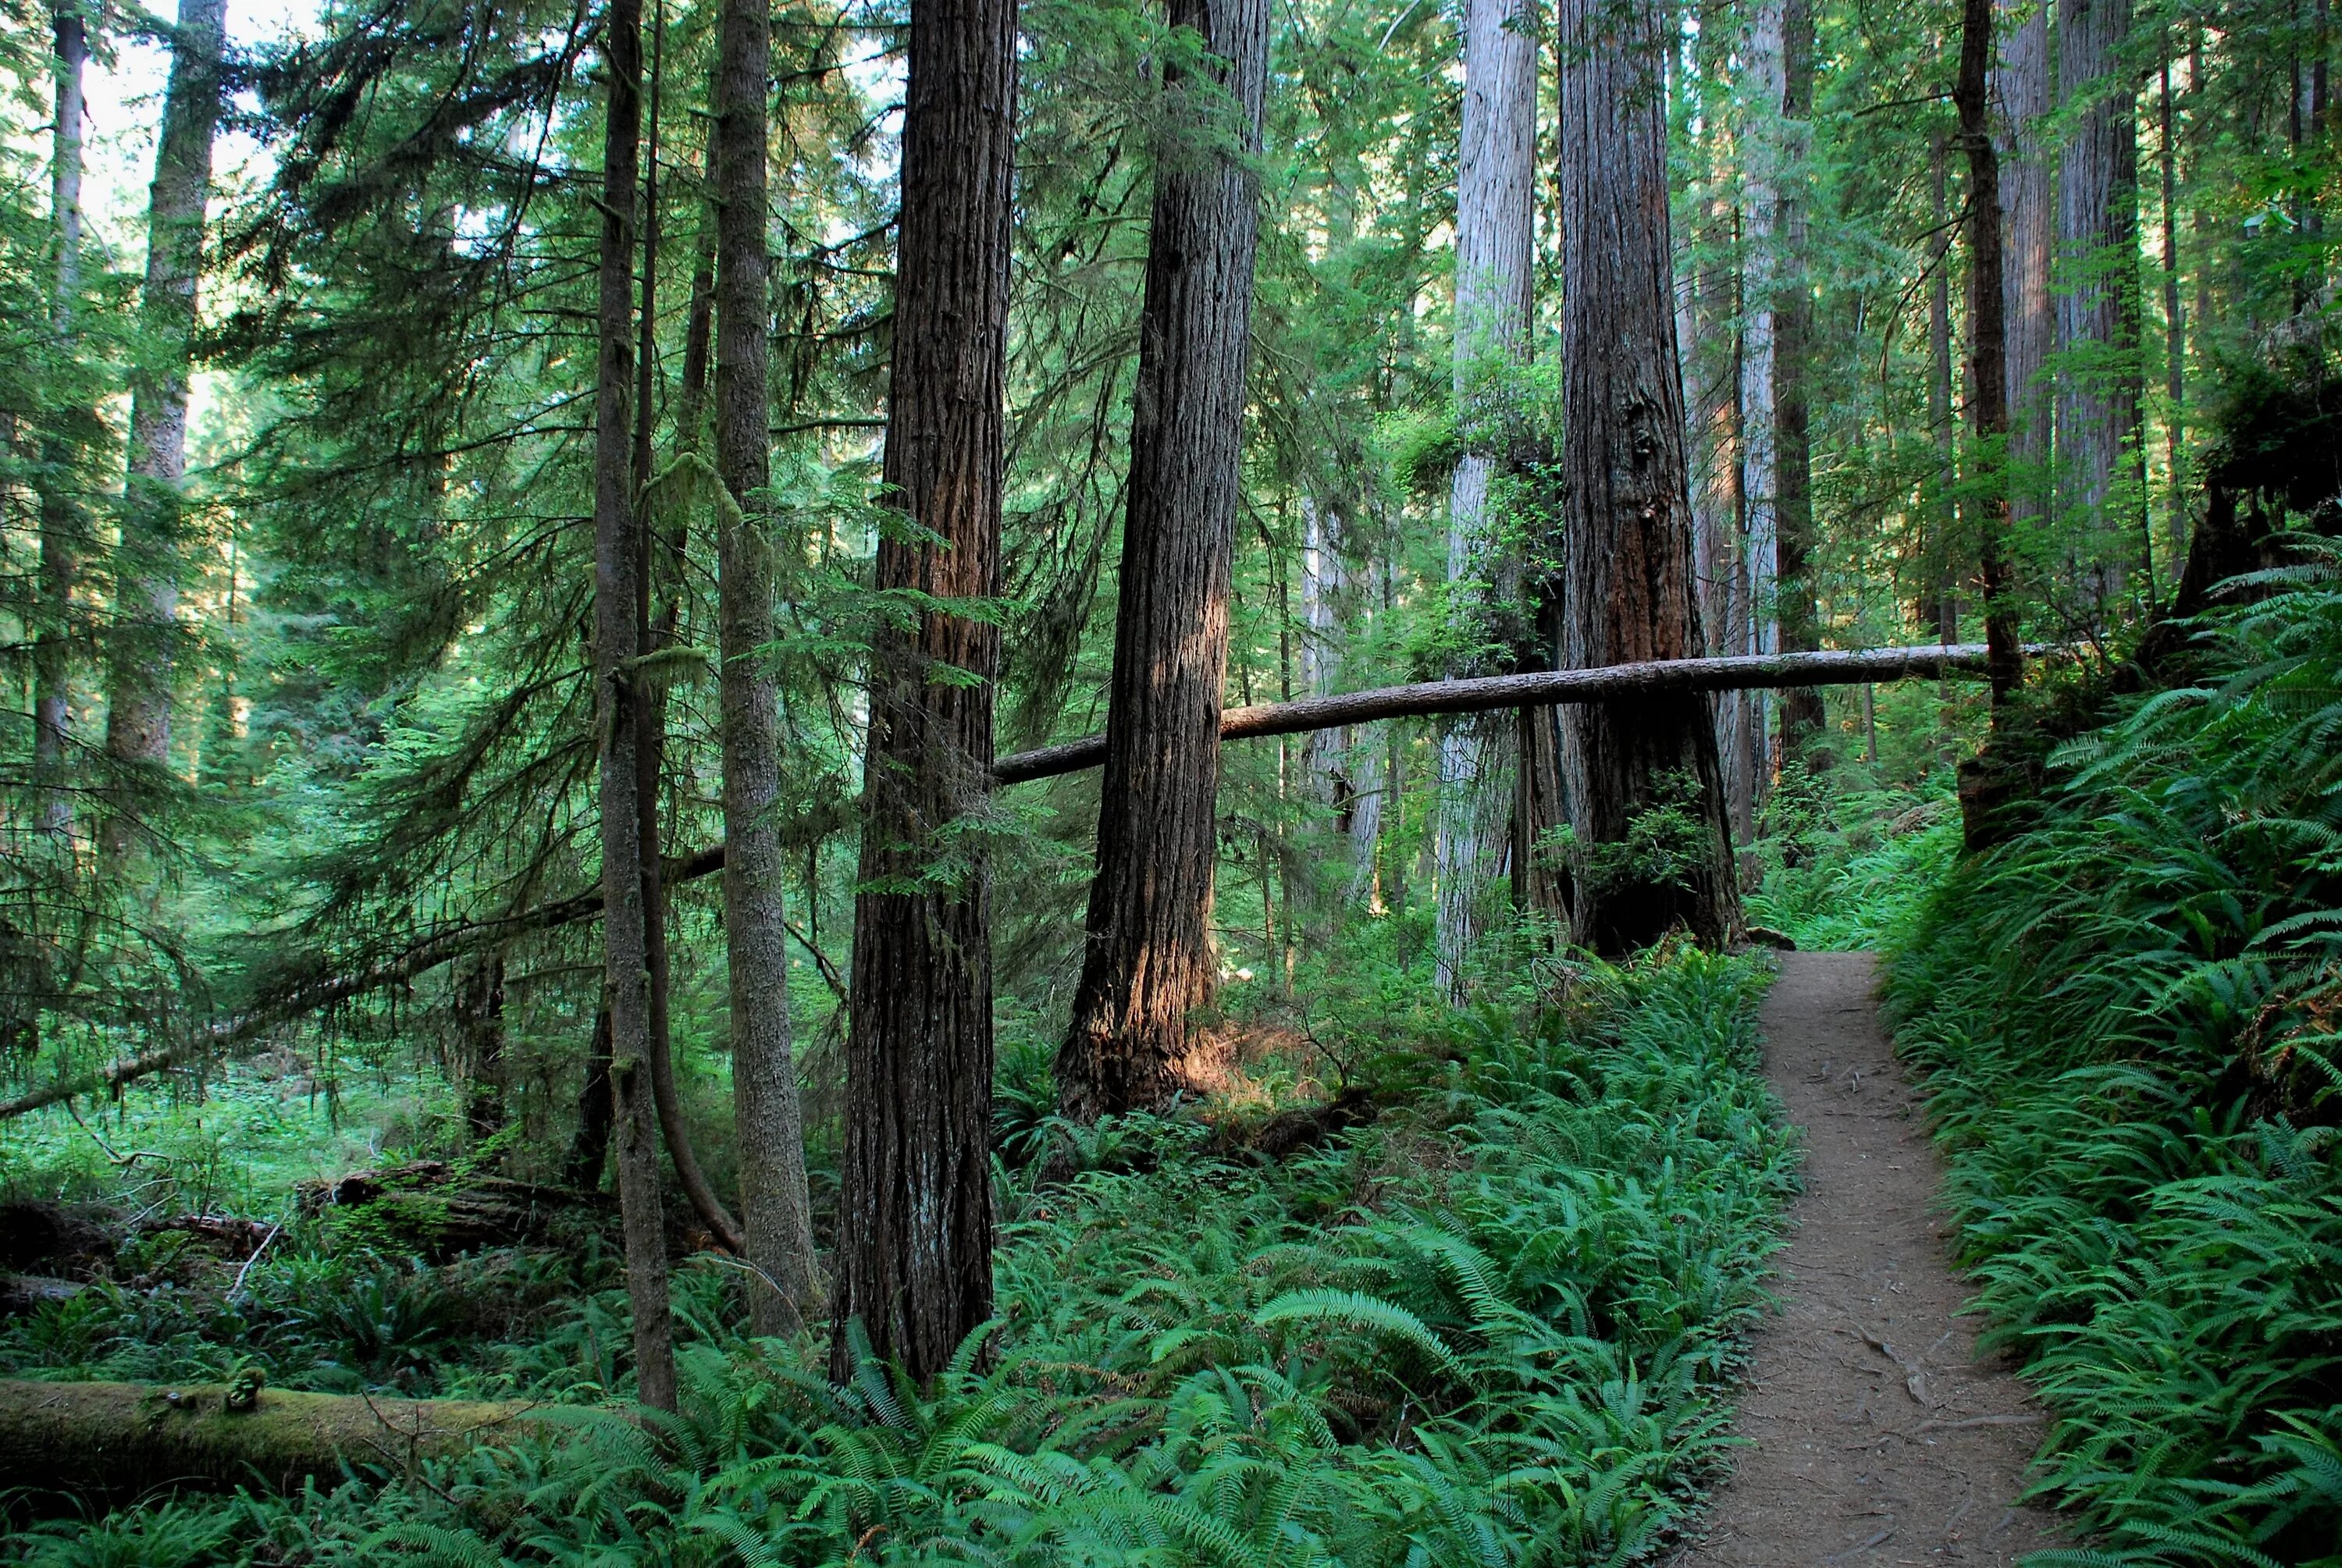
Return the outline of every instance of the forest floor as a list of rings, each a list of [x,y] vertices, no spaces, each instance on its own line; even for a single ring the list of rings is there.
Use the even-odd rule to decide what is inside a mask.
[[[2046,1416],[1998,1360],[1977,1361],[1976,1319],[1958,1315],[1969,1291],[1952,1271],[1937,1194],[1942,1169],[1876,1013],[1873,958],[1859,953],[1788,954],[1761,1016],[1767,1071],[1790,1116],[1806,1135],[1805,1191],[1791,1211],[1792,1242],[1777,1259],[1782,1311],[1757,1329],[1734,1433],[1748,1444],[1673,1568],[1876,1568],[1908,1563],[2007,1564],[2059,1542],[2052,1518],[2017,1502],[2028,1458],[2044,1433]]]

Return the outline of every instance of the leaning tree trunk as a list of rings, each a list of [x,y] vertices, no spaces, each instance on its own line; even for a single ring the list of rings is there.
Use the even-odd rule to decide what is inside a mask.
[[[1810,405],[1807,381],[1812,343],[1812,300],[1806,267],[1807,219],[1803,196],[1814,80],[1815,26],[1811,0],[1785,0],[1781,181],[1777,228],[1783,265],[1775,283],[1775,342],[1778,642],[1782,652],[1817,651],[1821,644],[1812,554],[1816,541],[1811,480]],[[1824,734],[1827,715],[1817,688],[1794,688],[1781,697],[1781,752],[1785,760],[1807,757],[1817,766],[1827,766],[1827,753],[1812,750]]]
[[[857,1321],[874,1350],[924,1382],[940,1369],[991,1310],[990,1108],[993,1044],[988,870],[981,838],[992,752],[998,629],[944,607],[922,608],[910,625],[883,624],[875,636],[850,1009],[834,1372],[849,1372]],[[881,536],[875,579],[880,592],[941,600],[986,601],[998,588],[1017,18],[1014,0],[913,0],[903,142],[894,345],[883,480],[906,524]]]
[[[170,741],[173,639],[176,614],[190,365],[215,135],[220,112],[225,0],[181,0],[150,197],[146,271],[141,306],[142,345],[134,376],[127,487],[116,561],[115,624],[111,630],[106,754],[115,764],[158,770],[167,764]],[[128,849],[135,824],[135,807],[111,813],[104,843],[115,856]]]
[[[630,458],[635,352],[632,306],[641,122],[641,19],[639,0],[609,0],[605,39],[607,96],[598,284],[595,470],[596,581],[595,657],[597,701],[601,869],[610,1024],[613,1121],[639,1397],[646,1405],[675,1408],[676,1374],[661,1195],[660,1148],[649,1053],[651,1026],[646,924],[640,870],[639,749],[644,743],[637,574],[640,564]]]
[[[2012,522],[2037,525],[2047,520],[2053,400],[2043,377],[2057,337],[2050,289],[2055,210],[2049,157],[2043,143],[2042,121],[2052,110],[2047,3],[2043,0],[1997,0],[2008,22],[1992,80],[2000,112],[1994,121],[2000,178],[2000,204],[2007,231],[2003,291],[2007,345],[2005,394],[2010,413],[2007,454]]]
[[[1065,1113],[1079,1120],[1164,1104],[1191,1086],[1186,1014],[1213,995],[1216,955],[1209,925],[1216,846],[1217,736],[1227,651],[1231,535],[1241,484],[1241,441],[1257,225],[1257,177],[1226,145],[1256,149],[1266,77],[1266,0],[1171,0],[1170,21],[1197,30],[1214,59],[1205,82],[1166,74],[1166,120],[1174,126],[1156,176],[1096,864],[1086,920],[1085,961],[1056,1075]],[[1209,115],[1229,95],[1237,119],[1213,136]]]
[[[1513,442],[1506,367],[1526,354],[1532,309],[1536,69],[1535,13],[1521,0],[1466,0],[1464,9],[1464,75],[1455,247],[1454,377],[1464,449],[1451,480],[1447,576],[1464,642],[1477,647],[1491,643],[1492,613],[1518,590],[1521,573],[1495,554],[1490,488]],[[1486,778],[1504,751],[1509,727],[1498,714],[1450,724],[1441,735],[1440,785],[1435,838],[1437,886],[1434,952],[1438,984],[1452,1002],[1463,1001],[1462,970],[1503,845],[1500,828],[1504,793]],[[1484,659],[1466,657],[1450,667],[1459,676],[1485,673]]]
[[[722,11],[712,146],[717,232],[715,431],[716,468],[727,495],[719,505],[719,636],[724,820],[726,851],[724,882],[736,1145],[748,1261],[764,1278],[750,1293],[752,1326],[761,1333],[781,1333],[819,1314],[820,1303],[790,1024],[783,896],[785,871],[778,824],[778,694],[763,650],[775,639],[773,564],[761,493],[769,483],[768,396],[767,99],[771,23],[767,0],[726,0]]]
[[[37,820],[43,831],[61,841],[70,835],[73,814],[65,782],[72,665],[72,600],[78,572],[79,548],[85,524],[72,494],[74,454],[68,443],[51,434],[41,444],[39,594],[44,615],[34,640],[35,716],[32,766]],[[51,325],[58,364],[70,364],[75,356],[83,224],[81,195],[84,159],[85,74],[88,53],[85,23],[77,12],[60,3],[55,16],[55,119],[52,162],[52,216],[55,247]]]
[[[1638,0],[1623,15],[1606,0],[1562,0],[1561,215],[1563,247],[1565,416],[1570,434],[1562,455],[1566,573],[1559,661],[1565,668],[1699,655],[1703,644],[1695,593],[1682,397],[1671,297],[1666,116],[1661,85],[1672,11],[1652,0]],[[1570,709],[1559,720],[1562,768],[1575,836],[1571,921],[1580,939],[1614,954],[1652,940],[1680,922],[1703,942],[1721,944],[1736,922],[1715,734],[1704,698],[1684,696]],[[1670,802],[1687,808],[1694,826],[1677,873],[1629,858],[1625,842],[1640,814]]]
[[[2137,146],[2135,94],[2124,49],[2130,25],[2130,0],[2057,0],[2058,80],[2070,128],[2058,171],[2057,329],[2062,364],[2057,402],[2057,448],[2062,506],[2086,531],[2075,564],[2080,588],[2101,618],[2111,613],[2128,564],[2149,566],[2144,492],[2129,471],[2139,456],[2141,403],[2137,346]]]

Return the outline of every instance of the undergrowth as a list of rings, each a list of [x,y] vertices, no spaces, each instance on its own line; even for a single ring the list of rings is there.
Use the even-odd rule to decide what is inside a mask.
[[[357,1475],[299,1496],[174,1502],[24,1532],[0,1555],[23,1563],[673,1562],[690,1563],[1319,1564],[1620,1563],[1650,1554],[1685,1513],[1725,1444],[1724,1384],[1761,1286],[1796,1157],[1756,1061],[1757,966],[1683,952],[1626,972],[1594,970],[1532,1025],[1499,1010],[1455,1016],[1416,1099],[1343,1140],[1272,1165],[1221,1154],[1194,1121],[1125,1123],[1112,1164],[1056,1186],[1008,1178],[996,1322],[926,1396],[866,1363],[845,1387],[819,1376],[817,1345],[726,1338],[717,1313],[686,1314],[683,1413],[640,1429],[583,1408],[573,1433],[426,1466],[412,1483]],[[574,1400],[625,1390],[623,1295],[589,1292],[518,1343],[436,1373],[442,1388]],[[148,1326],[104,1319],[129,1303],[112,1293],[15,1332],[85,1358],[51,1374],[87,1375]],[[164,1340],[200,1361],[212,1331],[193,1323]],[[253,1311],[283,1310],[275,1286],[255,1287]],[[315,1344],[352,1343],[347,1324],[317,1330]]]
[[[1889,1001],[1906,1054],[1925,1070],[1936,1125],[1950,1154],[1962,1251],[1995,1325],[2055,1414],[2037,1490],[2067,1509],[2097,1545],[2037,1557],[2043,1564],[2342,1564],[2342,1074],[2336,1068],[2342,974],[2342,606],[2330,548],[2307,566],[2266,582],[2280,592],[2216,627],[2213,674],[2195,687],[2157,694],[2056,758],[2053,793],[2029,832],[1954,869],[1896,932]]]

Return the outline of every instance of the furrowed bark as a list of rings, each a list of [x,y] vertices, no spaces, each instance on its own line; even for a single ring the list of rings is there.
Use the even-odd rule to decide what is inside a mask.
[[[116,563],[114,624],[107,636],[110,659],[106,752],[116,765],[159,771],[169,762],[173,647],[177,604],[190,367],[215,133],[220,113],[225,0],[182,0],[150,195],[146,269],[140,314],[142,342],[133,382],[128,478]],[[135,807],[110,812],[103,843],[112,857],[127,853],[137,829]]]
[[[1807,262],[1806,158],[1810,144],[1816,40],[1812,0],[1785,0],[1784,14],[1783,168],[1778,229],[1783,255],[1775,303],[1777,504],[1779,648],[1786,652],[1809,652],[1820,647],[1820,630],[1811,558],[1817,540],[1813,509],[1808,378],[1813,311]],[[1792,687],[1781,699],[1781,752],[1785,761],[1807,756],[1817,766],[1827,766],[1827,752],[1815,749],[1826,732],[1826,715],[1820,692],[1814,687]]]
[[[1465,620],[1467,643],[1486,642],[1489,610],[1518,591],[1520,572],[1494,554],[1489,493],[1509,440],[1505,366],[1526,353],[1532,305],[1536,67],[1535,15],[1519,0],[1466,0],[1455,265],[1454,382],[1466,449],[1452,475],[1447,567],[1454,612]],[[1504,846],[1501,779],[1488,779],[1507,749],[1506,725],[1493,716],[1451,724],[1440,738],[1441,784],[1435,842],[1438,887],[1433,950],[1437,984],[1454,1000],[1463,1000],[1463,965]],[[1459,675],[1484,673],[1467,660],[1450,672]]]
[[[2042,121],[2053,109],[2048,18],[2053,0],[1997,0],[2006,25],[1991,82],[2001,112],[1993,122],[2006,238],[2003,292],[2006,345],[2005,395],[2010,417],[2007,463],[2012,524],[2047,521],[2054,398],[2044,376],[2057,341],[2050,285],[2056,216],[2049,154],[2044,144]]]
[[[856,895],[833,1372],[851,1371],[858,1323],[872,1350],[924,1383],[991,1313],[990,1100],[994,1070],[989,875],[983,842],[999,644],[996,626],[943,606],[879,627],[872,645],[863,834]],[[1005,451],[1004,408],[1016,72],[1015,0],[915,0],[910,19],[892,366],[883,480],[909,526],[882,535],[874,574],[878,591],[978,603],[996,594]]]
[[[1959,141],[1968,160],[1967,241],[1970,248],[1969,305],[1971,337],[1968,389],[1972,434],[1980,467],[1980,484],[1972,488],[1987,624],[1987,671],[1997,708],[2022,684],[2024,651],[2017,637],[2007,549],[2011,506],[2005,452],[2009,428],[2004,277],[1997,152],[1988,124],[1987,66],[1993,54],[1994,0],[1964,0],[1960,57],[1955,90]]]
[[[1240,493],[1242,431],[1257,226],[1258,179],[1236,154],[1256,150],[1266,76],[1266,0],[1171,0],[1170,21],[1197,33],[1212,58],[1206,81],[1166,72],[1167,141],[1158,165],[1151,223],[1095,876],[1086,916],[1084,965],[1056,1073],[1063,1111],[1076,1121],[1166,1103],[1189,1086],[1187,1014],[1213,996],[1216,954],[1209,926],[1216,851],[1217,728],[1226,674],[1232,529]],[[1232,123],[1210,112],[1233,100]]]
[[[2110,614],[2129,565],[2153,570],[2143,491],[2132,471],[2140,456],[2141,394],[2137,352],[2138,280],[2136,98],[2124,50],[2131,22],[2131,0],[2057,0],[2058,81],[2070,131],[2058,165],[2057,335],[2061,361],[2056,414],[2059,504],[2091,532],[2075,562],[2078,589],[2091,598],[2100,617]]]
[[[641,118],[641,15],[639,0],[610,0],[605,24],[606,113],[600,249],[595,465],[596,586],[595,614],[603,907],[611,1024],[613,1116],[638,1393],[646,1405],[674,1409],[676,1380],[666,1249],[661,1215],[659,1144],[651,1062],[648,958],[640,860],[639,758],[645,720],[636,665],[641,651],[637,579],[639,551],[630,464],[631,400],[636,367],[632,314]]]
[[[1782,269],[1779,252],[1783,164],[1781,115],[1787,94],[1784,0],[1756,0],[1750,6],[1740,74],[1747,95],[1741,129],[1746,175],[1741,324],[1740,446],[1743,496],[1741,548],[1747,608],[1742,640],[1726,652],[1764,655],[1778,650],[1779,520],[1777,297]],[[1736,814],[1729,825],[1736,837],[1752,838],[1773,779],[1771,703],[1762,692],[1742,691],[1726,697],[1743,707],[1737,723],[1726,729],[1746,754],[1729,764],[1748,777],[1751,818],[1744,824]]]
[[[1672,302],[1663,72],[1673,12],[1646,0],[1623,12],[1606,0],[1562,0],[1561,212],[1563,250],[1565,410],[1570,434],[1562,456],[1566,574],[1556,664],[1568,670],[1703,653],[1694,583],[1685,428]],[[1575,838],[1570,916],[1578,940],[1617,953],[1655,939],[1680,921],[1701,941],[1721,946],[1737,922],[1715,732],[1706,701],[1687,692],[1636,702],[1572,706],[1559,723],[1561,766]],[[1623,844],[1636,814],[1678,795],[1697,821],[1692,871],[1681,880],[1645,875],[1607,847]]]
[[[45,438],[41,449],[39,595],[45,616],[35,634],[34,657],[35,715],[32,767],[37,819],[43,831],[61,841],[70,836],[74,812],[65,788],[65,758],[70,723],[74,594],[85,523],[72,493],[73,453],[62,440]],[[81,262],[85,69],[88,54],[85,22],[68,0],[55,9],[54,32],[55,112],[52,158],[52,222],[56,249],[52,287],[51,332],[61,364],[75,353]]]
[[[784,893],[786,869],[774,804],[779,793],[778,693],[762,650],[775,639],[773,559],[763,492],[768,484],[769,255],[767,249],[767,79],[770,53],[769,0],[726,0],[720,17],[711,154],[716,207],[715,395],[715,464],[726,494],[719,507],[719,682],[726,860],[724,884],[736,1139],[747,1260],[762,1275],[748,1291],[752,1328],[773,1335],[799,1328],[821,1312],[790,1024]]]

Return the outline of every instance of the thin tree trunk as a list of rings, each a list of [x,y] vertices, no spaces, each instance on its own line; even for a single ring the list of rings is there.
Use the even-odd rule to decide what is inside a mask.
[[[141,304],[142,348],[133,382],[128,478],[116,567],[115,624],[108,634],[110,659],[106,753],[115,763],[160,769],[169,761],[173,640],[176,614],[190,367],[215,133],[220,111],[225,0],[181,0],[150,197],[146,271]],[[115,856],[128,850],[135,816],[125,809],[110,814],[105,843]]]
[[[595,476],[596,589],[595,643],[599,759],[601,874],[610,1013],[613,1117],[638,1394],[644,1403],[666,1410],[676,1406],[676,1378],[650,1042],[648,954],[640,861],[639,760],[645,717],[636,665],[640,654],[637,538],[630,458],[635,362],[633,292],[641,119],[641,18],[639,0],[609,0],[604,43],[607,96],[600,244]]]
[[[924,1382],[991,1312],[990,1104],[994,1067],[988,869],[980,836],[991,763],[998,630],[980,620],[930,608],[908,629],[882,624],[874,640],[850,1013],[834,1372],[850,1371],[858,1322],[873,1350]],[[911,16],[890,398],[883,476],[894,503],[922,533],[882,535],[875,575],[879,591],[986,601],[998,592],[1016,40],[1015,0],[915,0]]]
[[[1188,1087],[1186,1014],[1213,995],[1216,956],[1209,928],[1216,845],[1217,728],[1226,668],[1231,534],[1237,503],[1257,220],[1257,176],[1205,133],[1213,107],[1231,96],[1237,118],[1219,133],[1247,150],[1258,147],[1269,30],[1266,0],[1171,0],[1170,21],[1196,31],[1215,59],[1207,82],[1166,75],[1166,118],[1188,142],[1165,147],[1153,205],[1096,871],[1089,904],[1084,965],[1056,1075],[1065,1112],[1078,1120],[1165,1104]]]
[[[1813,511],[1808,372],[1812,344],[1812,291],[1807,270],[1806,159],[1809,146],[1816,43],[1812,0],[1785,0],[1784,14],[1783,179],[1779,228],[1784,264],[1776,295],[1776,434],[1779,647],[1786,652],[1814,651],[1821,644],[1812,554],[1817,539]],[[1813,749],[1825,732],[1826,714],[1818,689],[1792,688],[1780,699],[1783,758],[1807,757],[1817,768],[1828,766],[1827,752]]]
[[[1493,552],[1490,488],[1510,444],[1506,365],[1526,355],[1532,306],[1536,70],[1535,14],[1519,0],[1465,0],[1464,75],[1455,251],[1454,388],[1466,450],[1452,476],[1447,566],[1452,602],[1468,644],[1486,642],[1492,610],[1513,596],[1520,574]],[[1434,952],[1438,984],[1452,1002],[1464,1001],[1463,970],[1502,844],[1491,807],[1498,792],[1484,785],[1506,740],[1500,714],[1451,724],[1442,734],[1440,789],[1435,834],[1437,892]],[[1456,675],[1485,673],[1480,661],[1467,659],[1451,669]]]
[[[455,969],[452,989],[455,1015],[457,1083],[461,1085],[468,1134],[476,1142],[485,1141],[502,1130],[506,1121],[505,1048],[505,963],[502,952],[494,952],[467,960]]]
[[[714,1190],[698,1161],[683,1109],[675,1068],[671,1019],[671,974],[659,806],[664,774],[667,703],[664,682],[646,681],[640,693],[636,796],[648,987],[648,1059],[661,1133],[680,1188],[714,1238],[734,1253],[746,1252],[746,1237]],[[662,232],[657,179],[664,72],[665,8],[662,3],[653,22],[648,124],[642,186],[642,232],[632,479],[636,505],[636,633],[643,656],[651,657],[670,644],[679,616],[679,602],[670,594],[661,621],[653,618],[654,580],[684,553],[685,540],[663,538],[651,491],[656,416],[656,285]]]
[[[583,1192],[598,1189],[607,1159],[613,1120],[613,1096],[611,1080],[611,1014],[606,989],[596,1013],[586,1064],[577,1103],[577,1124],[565,1165],[565,1183]]]
[[[1746,642],[1731,652],[1763,655],[1778,650],[1779,522],[1777,308],[1782,270],[1778,250],[1784,158],[1780,119],[1787,91],[1784,0],[1756,0],[1751,9],[1741,80],[1748,98],[1744,145],[1746,165],[1742,295],[1741,459],[1745,504],[1743,541],[1748,610]],[[1768,694],[1745,693],[1746,714],[1741,743],[1750,749],[1753,806],[1761,809],[1772,776]]]
[[[1967,227],[1970,253],[1969,299],[1971,342],[1968,393],[1972,432],[1981,470],[1974,487],[1988,652],[1987,670],[1997,711],[2022,681],[2024,651],[2016,633],[2007,553],[2010,505],[2007,467],[1994,464],[1993,454],[2005,445],[2009,427],[2004,279],[1997,156],[1988,123],[1987,66],[1993,54],[1994,0],[1964,0],[1960,57],[1955,90],[1961,144],[1967,158],[1969,180]]]
[[[775,806],[779,792],[778,692],[762,650],[775,638],[773,551],[761,492],[769,484],[768,390],[767,98],[770,45],[769,0],[727,0],[722,11],[712,148],[717,213],[715,458],[729,500],[719,508],[719,630],[724,820],[727,852],[724,883],[736,1147],[748,1261],[764,1277],[750,1292],[752,1326],[762,1334],[786,1333],[820,1314],[822,1293],[816,1265],[788,1003],[784,858]]]
[[[2123,52],[2130,24],[2130,0],[2057,0],[2058,80],[2071,129],[2059,165],[2057,345],[2063,362],[2058,387],[2057,446],[2063,506],[2085,531],[2076,584],[2103,616],[2111,614],[2128,565],[2150,567],[2143,493],[2125,482],[2139,456],[2141,404],[2137,345],[2137,208],[2135,97]]]
[[[71,833],[73,812],[65,784],[65,755],[70,726],[74,594],[84,522],[72,494],[73,454],[65,443],[52,436],[42,442],[39,590],[45,616],[35,634],[33,775],[36,788],[36,815],[43,831],[62,841]],[[70,0],[61,0],[55,13],[55,115],[52,163],[52,217],[56,250],[53,283],[51,327],[59,363],[68,363],[76,347],[83,221],[81,193],[84,163],[85,74],[88,53],[85,23]]]
[[[1946,232],[1935,257],[1928,300],[1928,413],[1936,458],[1932,498],[1926,521],[1935,542],[1923,590],[1934,602],[1922,607],[1921,618],[1934,614],[1941,635],[1945,604],[1959,577],[1957,471],[1957,435],[1953,405],[1954,368],[1950,287],[1951,260],[1957,236]],[[1931,152],[1932,219],[1940,229],[1949,225],[1949,140],[1939,137]]]
[[[2044,144],[2043,121],[2054,107],[2048,22],[2051,0],[1998,0],[2001,15],[2009,20],[1991,80],[1999,112],[1992,121],[2000,175],[2000,207],[2006,229],[2003,304],[2007,339],[2005,397],[2010,414],[2006,468],[2013,522],[2038,526],[2047,521],[2049,508],[2054,397],[2045,375],[2057,337],[2051,290],[2056,213],[2050,156]]]
[[[2185,370],[2186,324],[2177,241],[2177,198],[2178,169],[2176,115],[2169,51],[2167,46],[2159,68],[2159,144],[2161,190],[2163,299],[2166,334],[2167,412],[2167,548],[2173,562],[2183,560],[2187,547]]]
[[[1696,655],[1704,652],[1692,571],[1692,532],[1679,367],[1671,301],[1666,116],[1661,85],[1673,12],[1652,0],[1639,0],[1623,15],[1606,0],[1562,0],[1560,215],[1563,251],[1565,405],[1570,437],[1562,454],[1566,587],[1558,643],[1564,669]],[[1571,708],[1559,718],[1561,767],[1576,843],[1571,920],[1579,939],[1611,953],[1640,946],[1680,922],[1700,941],[1720,944],[1737,923],[1715,734],[1705,698],[1686,696]],[[1683,847],[1693,864],[1681,877],[1648,874],[1620,853],[1636,815],[1670,799],[1691,809],[1699,842]]]

